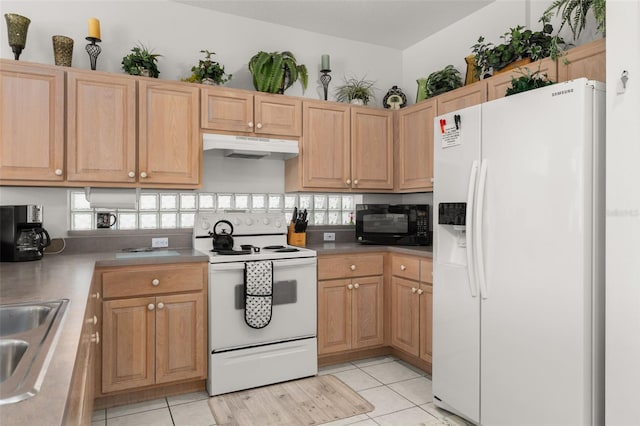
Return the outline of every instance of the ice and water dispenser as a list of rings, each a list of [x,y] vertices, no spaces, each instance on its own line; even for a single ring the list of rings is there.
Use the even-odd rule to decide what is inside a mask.
[[[441,202],[438,206],[438,217],[439,235],[437,243],[438,256],[441,262],[456,265],[467,266],[466,248],[467,244],[466,223],[466,202]]]

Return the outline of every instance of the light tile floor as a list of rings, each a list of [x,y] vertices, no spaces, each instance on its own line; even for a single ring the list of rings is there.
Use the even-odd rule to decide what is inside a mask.
[[[319,375],[333,374],[356,391],[374,405],[375,409],[368,413],[326,424],[331,426],[354,425],[364,426],[388,425],[399,426],[418,425],[433,426],[440,425],[465,426],[470,424],[455,416],[434,406],[430,378],[426,373],[390,356],[384,356],[320,368]],[[145,425],[206,426],[215,425],[215,420],[209,408],[208,402],[209,396],[205,391],[101,410],[94,411],[92,426],[140,426]]]

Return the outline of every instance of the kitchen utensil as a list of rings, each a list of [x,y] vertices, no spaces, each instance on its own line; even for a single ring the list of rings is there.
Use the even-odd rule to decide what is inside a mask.
[[[213,226],[213,232],[209,234],[213,236],[213,250],[232,250],[234,242],[232,237],[233,231],[233,226],[230,221],[224,220],[220,220]],[[230,228],[228,234],[226,229],[222,229],[221,233],[217,233],[217,227],[222,224],[226,224]]]
[[[291,222],[295,224],[297,220],[298,216],[298,212],[297,207],[294,207],[294,210],[292,216]]]

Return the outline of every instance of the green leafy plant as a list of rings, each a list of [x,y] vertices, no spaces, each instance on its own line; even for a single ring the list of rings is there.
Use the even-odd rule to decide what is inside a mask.
[[[444,69],[431,73],[427,78],[426,88],[427,90],[427,99],[449,91],[463,86],[463,84],[460,73],[453,65],[447,65]]]
[[[226,74],[224,67],[220,65],[217,61],[212,60],[211,56],[216,54],[207,50],[201,50],[200,52],[205,54],[204,60],[200,59],[198,65],[191,67],[192,75],[186,79],[182,79],[182,81],[200,83],[204,80],[208,79],[218,84],[223,84],[232,79],[232,74]]]
[[[248,66],[253,78],[253,84],[256,90],[269,93],[282,93],[291,86],[299,79],[304,89],[307,89],[308,79],[308,73],[305,64],[298,65],[295,57],[290,51],[280,52],[268,52],[260,51],[250,59]]]
[[[564,45],[564,40],[558,36],[552,36],[553,27],[549,22],[550,18],[548,14],[539,19],[543,26],[541,31],[532,31],[522,26],[511,28],[500,37],[504,41],[500,44],[485,43],[485,38],[480,36],[477,43],[472,46],[472,50],[475,55],[474,60],[476,75],[479,78],[491,73],[502,69],[513,62],[528,57],[534,61],[550,56],[555,60],[561,49],[559,45]]]
[[[559,32],[568,23],[573,35],[574,40],[579,37],[582,31],[586,26],[587,13],[592,8],[597,25],[597,29],[604,34],[606,29],[606,0],[556,0],[545,10],[544,15],[549,14],[555,10],[557,15],[561,15],[561,22]]]
[[[511,81],[511,85],[506,91],[505,96],[508,96],[527,91],[555,84],[555,82],[549,79],[546,73],[541,74],[539,69],[533,73],[527,68],[524,69],[527,71],[519,70],[517,72],[522,75],[518,78],[512,77]]]
[[[339,102],[345,102],[349,103],[354,100],[358,99],[361,100],[364,105],[368,105],[369,101],[375,99],[374,85],[374,81],[367,80],[364,78],[360,79],[355,77],[347,78],[345,76],[344,80],[345,84],[337,87],[336,90],[336,100]]]
[[[160,72],[157,66],[157,58],[163,55],[153,53],[142,44],[140,43],[131,49],[131,53],[123,58],[122,63],[122,67],[124,71],[131,75],[143,75],[143,70],[149,70],[149,77],[158,78]]]

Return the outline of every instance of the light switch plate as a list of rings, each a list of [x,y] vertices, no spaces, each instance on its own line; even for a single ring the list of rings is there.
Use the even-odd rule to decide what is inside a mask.
[[[325,232],[324,235],[324,241],[335,241],[335,233],[331,232]]]
[[[163,248],[168,247],[168,238],[166,237],[162,237],[164,238],[152,238],[152,247],[155,248]]]

